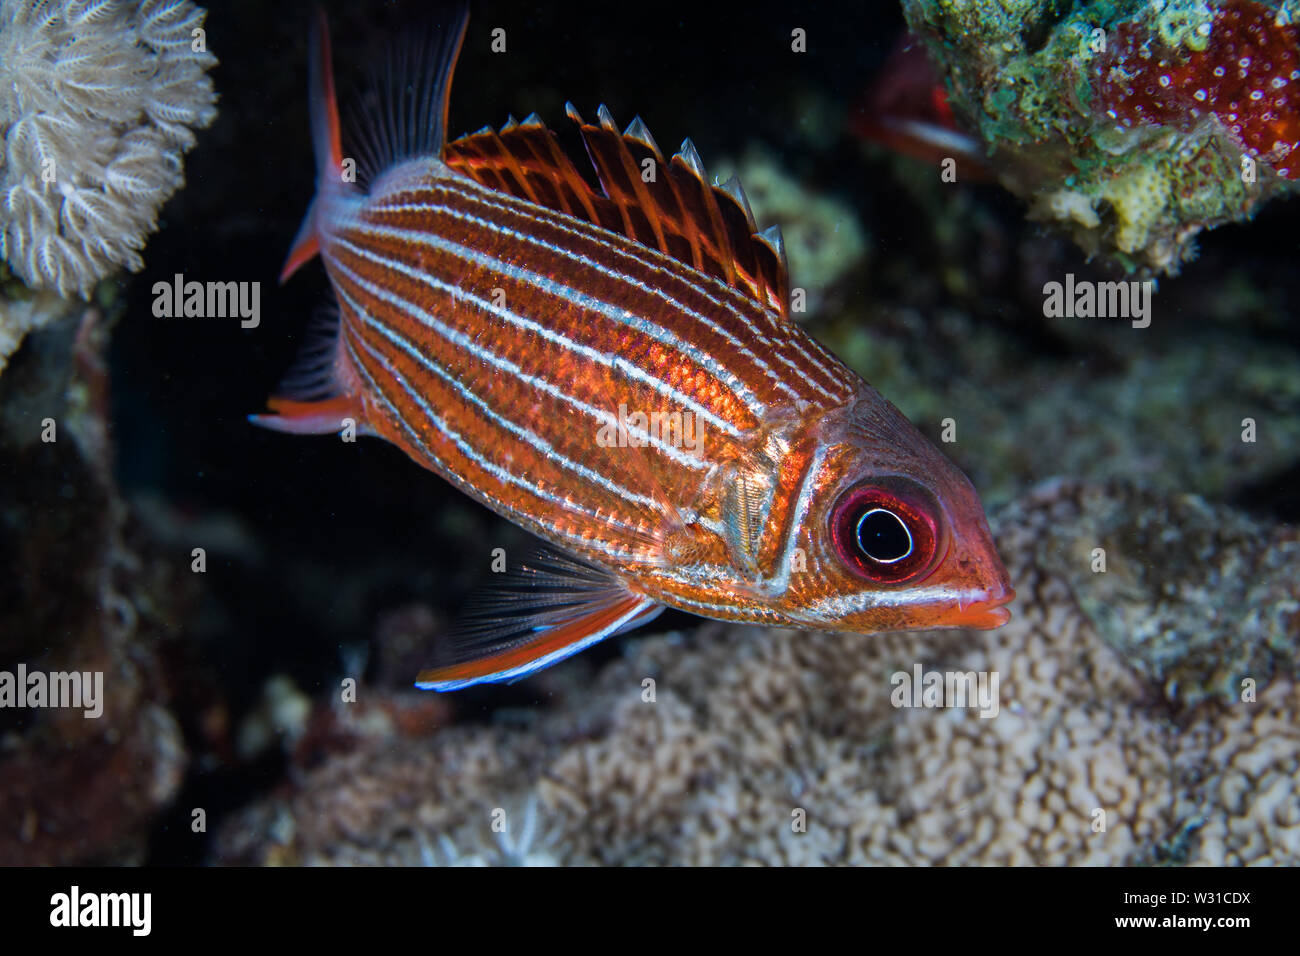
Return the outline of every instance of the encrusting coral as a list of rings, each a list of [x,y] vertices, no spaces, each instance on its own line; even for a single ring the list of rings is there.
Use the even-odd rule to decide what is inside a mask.
[[[1089,0],[1068,4],[1035,0],[903,0],[909,27],[923,38],[943,76],[952,108],[989,151],[989,163],[1005,186],[1029,202],[1032,217],[1057,223],[1088,253],[1104,255],[1131,270],[1174,273],[1195,254],[1195,238],[1203,229],[1250,218],[1267,200],[1300,190],[1300,33],[1294,0]]]
[[[218,838],[216,859],[224,862],[678,864],[1071,864],[1300,863],[1300,684],[1296,679],[1300,589],[1293,576],[1296,538],[1190,496],[1167,500],[1124,484],[1096,485],[1050,484],[991,516],[1019,594],[1011,624],[997,631],[875,635],[816,634],[707,625],[694,633],[628,641],[626,657],[607,666],[593,683],[526,728],[453,726],[422,740],[375,741],[302,774],[291,788],[229,820]],[[998,673],[999,713],[986,720],[974,709],[894,708],[892,675],[925,670]],[[1159,606],[1176,592],[1186,609],[1174,632],[1192,636],[1180,658],[1178,643],[1098,622],[1089,606],[1103,598],[1118,612]],[[1291,608],[1255,630],[1233,628],[1264,608]],[[1196,566],[1218,577],[1215,586],[1193,588]],[[1238,588],[1233,608],[1219,608],[1219,586]],[[1109,550],[1107,571],[1094,571],[1097,547]],[[1204,548],[1212,540],[1219,548],[1206,568]],[[1161,573],[1130,567],[1155,561]]]
[[[140,252],[155,227],[160,207],[184,182],[182,157],[195,143],[194,129],[207,127],[215,118],[215,92],[206,71],[218,61],[206,48],[203,9],[186,0],[145,0],[141,3],[112,0],[0,0],[0,207],[0,255],[30,288],[47,288],[88,298],[95,282],[121,267],[137,272],[144,264]]]

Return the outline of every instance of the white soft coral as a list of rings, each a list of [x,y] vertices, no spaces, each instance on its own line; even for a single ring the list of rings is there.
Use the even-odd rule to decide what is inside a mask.
[[[207,70],[217,62],[207,50],[202,28],[205,11],[186,0],[0,0],[0,246],[0,255],[28,286],[88,297],[96,281],[121,267],[137,271],[144,265],[139,251],[156,226],[159,208],[184,183],[182,156],[195,142],[193,129],[207,127],[215,117],[215,95]]]

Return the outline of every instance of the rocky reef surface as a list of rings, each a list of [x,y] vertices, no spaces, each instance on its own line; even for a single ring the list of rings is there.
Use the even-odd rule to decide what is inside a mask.
[[[44,672],[102,673],[102,689],[92,708],[15,709],[11,699],[0,715],[0,865],[143,862],[151,826],[179,792],[187,769],[189,750],[174,703],[182,682],[195,714],[210,702],[203,685],[186,677],[188,650],[179,640],[182,621],[193,612],[197,586],[179,563],[158,549],[133,518],[115,483],[108,411],[110,382],[104,354],[110,330],[100,309],[82,305],[76,315],[34,333],[0,382],[0,537],[6,544],[5,573],[0,580],[0,666],[12,676],[18,666]]]
[[[1300,864],[1300,584],[1292,573],[1300,539],[1189,495],[1168,499],[1127,486],[1056,482],[997,512],[992,523],[1019,590],[1012,623],[997,631],[855,636],[712,626],[630,642],[626,654],[527,726],[452,727],[424,737],[381,736],[316,768],[297,771],[283,790],[227,822],[213,858],[219,862],[442,865],[671,864]],[[994,715],[971,709],[898,708],[893,676],[921,669],[1000,674],[1000,707]],[[1095,571],[1097,547],[1106,549],[1106,571]]]

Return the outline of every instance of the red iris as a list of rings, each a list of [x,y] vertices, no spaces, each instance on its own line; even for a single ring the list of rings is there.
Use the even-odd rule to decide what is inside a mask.
[[[831,517],[831,533],[835,548],[842,561],[855,573],[874,583],[896,585],[922,580],[937,567],[942,533],[938,507],[927,493],[910,481],[892,479],[887,481],[860,484],[846,491],[836,504]]]

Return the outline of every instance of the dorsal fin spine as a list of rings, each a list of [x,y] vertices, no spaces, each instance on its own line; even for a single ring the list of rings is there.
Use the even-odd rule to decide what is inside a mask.
[[[702,238],[697,230],[687,229],[684,233],[692,253],[692,264],[695,269],[703,271],[704,267],[704,251],[702,245]],[[686,199],[679,188],[675,176],[670,173],[666,177],[668,184],[674,195],[678,207],[684,211],[687,207]]]
[[[748,226],[752,234],[759,231],[749,201],[738,176],[733,174],[720,188],[736,201],[745,214]]]
[[[584,144],[589,158],[599,177],[601,166],[599,155],[593,147],[590,138],[593,130],[597,130],[603,127],[617,131],[607,108],[602,103],[598,108],[598,118],[601,123],[600,127],[585,123],[574,108],[572,116],[579,125],[579,129],[583,136]],[[619,217],[623,234],[632,238],[636,238],[636,231],[627,210],[623,204],[615,201],[612,204],[616,213]],[[613,186],[601,180],[607,197],[610,197]]]
[[[526,172],[515,157],[506,147],[500,136],[494,133],[493,138],[496,144],[500,149],[501,154],[505,156],[509,169],[525,192],[528,199],[535,203],[540,201]],[[515,123],[513,127],[518,128],[519,124]]]
[[[601,186],[593,186],[588,176],[580,174],[554,133],[531,114],[521,123],[515,120],[497,133],[488,128],[448,144],[444,159],[453,169],[486,185],[623,235],[708,275],[767,309],[788,316],[788,276],[783,244],[775,228],[758,232],[749,200],[736,176],[723,183],[708,183],[698,151],[688,138],[667,162],[643,121],[637,116],[621,134],[608,107],[600,105],[597,124],[586,123],[572,103],[565,103],[565,114],[576,126]],[[663,166],[653,182],[642,180],[640,163],[648,156]]]
[[[645,215],[654,234],[657,245],[661,250],[667,250],[668,246],[657,207],[649,193],[640,167],[628,148],[623,134],[620,134],[611,114],[602,103],[602,127],[612,132],[616,142],[617,154],[630,180],[640,208]],[[656,150],[653,159],[656,164],[656,177],[664,165],[662,156]]]
[[[640,143],[653,153],[662,164],[662,153],[649,130],[639,115],[636,115],[623,134],[625,139],[631,139]]]
[[[776,308],[783,316],[788,314],[789,302],[788,262],[782,232],[779,224],[774,224],[756,234],[756,238],[770,249],[778,261],[779,275],[782,285],[775,290]]]
[[[677,155],[681,157],[683,161],[696,177],[707,187],[706,174],[702,161],[692,141],[688,137],[683,142]]]
[[[554,137],[548,134],[545,139],[548,148],[548,152],[553,166],[564,169],[564,174],[591,222],[599,222],[600,218],[586,184],[568,157],[560,148]]]
[[[707,181],[704,165],[692,141],[688,138],[684,141],[682,152],[687,154],[687,163],[698,177],[703,187],[703,195],[706,208],[714,233],[720,244],[719,251],[727,284],[734,288],[739,288],[736,277],[735,260],[735,253],[726,230],[713,188]]]
[[[773,224],[757,234],[758,238],[770,247],[784,266],[786,263],[786,255],[782,231],[779,224]]]

